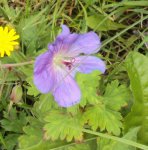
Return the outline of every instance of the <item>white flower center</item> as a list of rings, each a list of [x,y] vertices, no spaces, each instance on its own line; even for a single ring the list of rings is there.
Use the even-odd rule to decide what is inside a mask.
[[[69,57],[65,57],[61,54],[56,54],[53,59],[53,62],[55,66],[56,68],[56,66],[61,67],[65,67],[69,70],[71,70],[72,67],[74,62],[75,62],[75,58]]]

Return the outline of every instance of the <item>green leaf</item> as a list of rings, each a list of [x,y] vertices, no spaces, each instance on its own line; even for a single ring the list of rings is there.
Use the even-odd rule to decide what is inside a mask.
[[[33,63],[32,65],[30,64],[26,65],[23,65],[15,68],[9,71],[8,77],[9,77],[9,73],[12,77],[10,78],[14,78],[14,81],[18,79],[18,77],[22,77],[22,81],[26,76],[28,77],[29,75],[29,77],[33,75]],[[29,59],[20,51],[14,51],[10,56],[5,58],[5,56],[1,61],[1,63],[4,64],[18,64],[23,62],[27,62],[30,61],[30,57]],[[11,79],[7,78],[9,79],[8,81]],[[16,76],[15,78],[13,77]]]
[[[124,28],[126,27],[125,25],[114,22],[107,17],[101,14],[94,14],[96,15],[89,16],[86,21],[87,25],[91,28],[97,31],[105,31],[112,30],[116,30],[120,28]]]
[[[8,22],[15,22],[17,18],[21,15],[22,9],[18,7],[15,8],[17,9],[15,9],[9,5],[8,6],[8,1],[2,1],[4,2],[1,1],[2,4],[3,2],[3,7],[0,7],[0,11],[2,15],[3,14],[4,17],[8,20],[10,21]]]
[[[139,1],[135,0],[137,1],[131,0],[133,1],[128,0],[124,0],[126,1],[123,1],[119,3],[118,2],[116,3],[109,4],[104,7],[105,8],[111,7],[115,6],[113,7],[118,6],[118,7],[121,6],[130,6],[131,7],[136,6],[140,7],[141,6],[148,6],[148,5],[147,1],[143,1],[141,0]]]
[[[49,28],[47,22],[47,20],[44,14],[46,12],[48,5],[47,7],[41,10],[38,14],[34,14],[27,17],[22,17],[17,27],[19,33],[21,37],[21,39],[23,43],[23,45],[25,45],[27,50],[26,51],[27,55],[32,56],[34,53],[35,55],[36,50],[43,48],[45,48],[45,47],[49,41],[49,34],[50,36]]]
[[[82,144],[75,144],[75,146],[69,146],[68,148],[62,149],[65,150],[91,150],[90,146],[89,145],[89,144],[84,143]]]
[[[29,95],[31,95],[36,96],[40,93],[38,89],[36,87],[33,82],[33,77],[31,76],[32,77],[28,77],[26,80],[28,84],[29,82],[29,86],[27,86],[27,90],[28,88],[27,93]]]
[[[25,134],[19,137],[19,148],[26,148],[36,146],[37,148],[37,144],[39,147],[40,143],[40,142],[42,138],[41,138],[43,134],[42,133],[42,125],[36,120],[35,119],[31,119],[33,125],[29,125],[24,127],[23,130],[25,133]]]
[[[88,124],[93,128],[91,129],[95,130],[99,127],[101,131],[107,130],[110,133],[114,133],[112,134],[119,135],[120,133],[120,129],[122,126],[122,122],[121,124],[122,117],[120,113],[121,112],[116,112],[118,111],[122,108],[121,107],[126,105],[129,98],[129,92],[125,85],[119,85],[119,82],[115,80],[116,81],[114,81],[107,85],[105,92],[106,93],[102,96],[96,96],[96,100],[97,102],[94,106],[86,108],[86,112],[84,112],[84,114],[83,118],[85,121],[86,123],[88,120]],[[91,86],[90,87],[88,83],[87,88],[88,86],[87,91],[84,91],[86,94],[88,98],[93,95],[93,93],[89,94],[89,89]],[[97,82],[95,80],[95,83],[92,83],[92,85],[97,86]],[[79,81],[82,83],[85,78],[83,78]],[[87,84],[87,79],[86,82]],[[91,80],[93,80],[92,78]],[[86,87],[85,85],[84,87]],[[83,92],[82,93],[83,95]]]
[[[16,109],[13,109],[13,107],[9,113],[11,114],[9,114],[6,112],[4,112],[4,116],[5,118],[0,121],[3,128],[7,131],[11,131],[17,133],[21,133],[22,131],[23,126],[26,125],[27,121],[26,119],[26,115],[23,111],[18,114],[20,115],[17,115],[17,113]]]
[[[48,140],[47,134],[43,128],[43,124],[41,123],[36,119],[32,117],[30,117],[29,120],[30,125],[24,127],[24,131],[25,133],[19,137],[18,142],[19,140],[19,150],[48,150],[52,149],[69,150],[78,150],[82,148],[82,147],[86,149],[86,150],[90,150],[85,148],[89,148],[89,145],[87,144],[78,144],[74,142],[75,143],[68,143],[64,141],[56,140],[57,141]],[[57,128],[56,131],[58,131]]]
[[[4,69],[1,68],[1,61],[0,64],[0,84],[3,84],[5,81],[9,81],[7,82],[12,81],[18,80],[18,76],[15,75],[14,77],[14,73],[12,71],[8,71],[10,72],[8,73],[7,74],[8,70]]]
[[[24,134],[20,136],[18,140],[19,142],[19,150],[29,149],[30,150],[45,150],[50,149],[61,146],[62,145],[66,144],[65,141],[48,141],[47,138],[46,134],[43,128],[44,124],[40,119],[33,117],[29,117],[27,118],[29,125],[23,127],[25,128],[23,128]],[[47,107],[44,106],[45,110],[46,109],[45,111],[46,113],[47,108]],[[34,107],[39,106],[39,103],[34,106]],[[44,103],[40,105],[45,105]]]
[[[15,146],[16,146],[18,141],[18,136],[19,138],[20,134],[7,134],[9,135],[5,136],[5,141],[7,146],[7,150],[14,150]]]
[[[81,90],[82,95],[80,103],[80,106],[84,107],[87,103],[90,104],[96,104],[98,101],[97,87],[99,86],[100,75],[99,77],[100,72],[98,71],[94,71],[90,74],[84,74],[78,73],[76,77],[77,82]]]
[[[104,104],[99,104],[101,105],[98,105],[88,108],[84,114],[83,119],[87,122],[88,120],[88,124],[93,128],[91,129],[95,130],[99,127],[101,131],[107,130],[110,133],[114,133],[112,134],[119,135],[120,133],[120,129],[122,126],[122,125],[121,121],[122,117],[119,112],[114,111],[107,108],[106,108]]]
[[[106,139],[109,139],[123,143],[134,147],[139,148],[143,150],[147,150],[148,148],[148,146],[142,144],[129,140],[115,136],[109,135],[110,134],[101,133],[97,131],[97,132],[86,129],[83,129],[83,132],[98,136]]]
[[[14,71],[14,74],[18,76],[23,78],[24,79],[27,77],[29,77],[33,75],[33,64],[28,64],[30,65],[26,65],[22,66],[24,65],[17,67],[17,70]],[[11,61],[11,63],[14,63],[27,62],[31,60],[27,58],[22,52],[18,51],[14,51],[10,56],[9,58]]]
[[[148,144],[148,121],[147,117],[148,117],[148,94],[148,58],[145,56],[136,52],[130,52],[126,59],[126,67],[130,80],[131,88],[134,98],[133,107],[132,105],[131,111],[128,115],[125,120],[125,131],[127,132],[130,128],[138,126],[140,126],[140,130],[138,133],[138,137],[139,141],[145,144]]]
[[[34,105],[32,110],[34,115],[41,121],[43,121],[43,118],[52,110],[50,109],[57,108],[58,106],[54,100],[53,96],[49,93],[50,94],[42,94],[39,99],[39,101],[36,101]]]
[[[128,145],[127,144],[123,144],[123,143],[107,139],[103,138],[99,138],[98,141],[98,150],[116,150],[114,149],[121,150],[136,150],[136,148]],[[139,131],[139,127],[138,127],[136,128],[135,128],[131,130],[122,137],[122,138],[134,141],[138,140],[137,139],[137,132]]]
[[[112,81],[110,85],[109,83],[106,88],[105,93],[103,97],[104,102],[107,107],[113,110],[116,110],[117,111],[121,109],[121,107],[127,105],[127,103],[129,99],[130,95],[129,96],[129,91],[125,85],[120,85],[119,87],[119,83],[116,79],[115,81]]]
[[[27,77],[25,76],[29,76],[30,77],[33,73],[33,65],[27,65],[25,66],[20,66],[15,68],[15,67],[11,70],[9,72],[7,76],[6,81],[15,81],[21,78],[23,80]],[[12,64],[17,63],[15,64],[22,62],[27,62],[28,60],[28,59],[22,52],[18,51],[14,51],[10,56],[10,57],[3,58],[0,63],[5,64]],[[6,70],[7,72],[7,69],[2,69],[0,65],[1,74],[0,72],[0,83],[1,81],[4,77],[3,77]]]
[[[83,0],[86,4],[91,5],[92,5],[96,2],[98,1],[96,0]]]
[[[47,122],[45,126],[44,127],[45,132],[46,130],[46,134],[49,139],[55,140],[60,138],[62,140],[67,139],[65,140],[70,141],[74,139],[80,141],[82,140],[83,136],[82,130],[83,124],[81,120],[81,114],[75,115],[77,116],[72,116],[71,114],[65,113],[62,111],[51,111],[48,116],[45,117],[45,121]]]
[[[79,109],[80,109],[78,104],[74,105],[70,107],[67,108],[67,112],[73,114],[71,115],[75,115],[79,113]]]
[[[25,133],[26,134],[21,135],[18,140],[19,142],[19,150],[23,150],[27,149],[32,150],[45,150],[49,149],[54,148],[61,145],[62,144],[64,144],[64,142],[59,141],[55,142],[51,141],[47,141],[45,136],[44,133],[43,128],[43,124],[38,121],[37,119],[33,118],[30,117],[29,119],[30,125],[24,127],[23,129]]]

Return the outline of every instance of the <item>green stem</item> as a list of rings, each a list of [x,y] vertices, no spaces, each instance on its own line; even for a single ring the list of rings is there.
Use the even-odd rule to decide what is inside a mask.
[[[7,78],[9,71],[8,69],[4,75],[4,76],[0,89],[0,100],[1,102],[1,98],[4,86],[5,81]]]
[[[109,139],[123,143],[131,146],[139,148],[144,150],[148,150],[148,146],[140,144],[141,143],[137,143],[133,141],[122,138],[117,137],[105,134],[93,131],[85,129],[81,130],[86,133],[93,134],[91,135],[96,135],[101,137]]]
[[[107,45],[109,43],[115,39],[119,36],[123,34],[125,32],[130,29],[144,20],[148,19],[148,18],[147,14],[146,16],[134,23],[120,32],[118,33],[114,36],[108,40],[103,43],[101,47],[103,47]]]

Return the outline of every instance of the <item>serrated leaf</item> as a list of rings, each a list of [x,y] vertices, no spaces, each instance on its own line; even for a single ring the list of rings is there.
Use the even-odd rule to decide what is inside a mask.
[[[20,136],[18,140],[19,142],[19,150],[29,149],[30,150],[46,150],[58,147],[59,146],[63,145],[66,143],[63,141],[57,141],[55,142],[51,141],[47,141],[46,137],[45,137],[43,128],[43,124],[36,119],[37,118],[30,117],[29,120],[30,125],[24,127],[24,134]]]
[[[99,138],[98,141],[98,149],[96,150],[116,150],[114,149],[121,150],[136,150],[136,148],[128,145],[127,144],[123,144],[123,143],[107,139],[101,138]],[[133,140],[131,141],[136,141],[137,139],[137,132],[139,131],[139,127],[135,128],[131,130],[122,137],[124,139]]]
[[[105,16],[101,14],[94,14],[96,15],[89,16],[86,21],[88,26],[93,29],[97,30],[98,31],[105,31],[112,30],[116,30],[120,28],[125,28],[126,26],[122,24],[114,22]]]
[[[15,146],[16,147],[18,140],[18,136],[19,138],[20,134],[7,134],[9,135],[5,136],[5,141],[7,146],[7,150],[14,150]]]
[[[105,101],[103,101],[107,107],[113,110],[116,110],[117,111],[121,109],[121,107],[127,105],[127,103],[129,99],[130,95],[129,96],[129,92],[126,86],[124,85],[120,85],[119,87],[119,83],[116,79],[115,81],[113,81],[109,84],[107,85],[104,96],[103,95],[103,100]]]
[[[121,112],[116,112],[118,111],[122,108],[121,107],[127,104],[127,100],[129,99],[129,92],[125,85],[120,85],[119,87],[119,82],[115,80],[116,81],[114,81],[107,85],[105,92],[106,93],[102,96],[98,96],[97,98],[98,100],[98,104],[96,104],[93,106],[89,108],[86,108],[86,112],[85,112],[83,117],[86,122],[88,121],[88,124],[93,128],[91,129],[95,130],[98,128],[102,131],[106,130],[110,133],[112,133],[116,135],[118,135],[120,134],[120,130],[122,126],[121,119],[122,121],[122,117],[120,113]]]
[[[79,105],[78,104],[67,108],[67,112],[73,114],[71,115],[75,115],[79,113]]]
[[[1,122],[1,126],[7,131],[11,131],[17,133],[21,133],[22,131],[23,126],[26,125],[27,121],[26,119],[26,115],[23,111],[19,113],[18,117],[17,115],[17,111],[16,110],[12,108],[10,112],[10,114],[9,114],[6,112],[4,112],[4,116],[5,118],[0,121]]]
[[[148,143],[148,121],[147,117],[148,117],[148,94],[148,58],[143,55],[136,52],[130,52],[126,59],[126,67],[130,80],[131,88],[134,98],[134,103],[131,109],[131,111],[128,115],[125,120],[125,131],[127,132],[130,128],[134,127],[139,126],[141,127],[139,132],[138,133],[138,137],[139,141],[147,145]]]
[[[47,137],[50,137],[48,138],[53,140],[60,139],[62,140],[65,139],[68,141],[72,141],[74,139],[80,141],[83,139],[83,135],[82,131],[83,123],[81,121],[81,115],[79,114],[75,116],[71,116],[70,114],[62,112],[63,111],[53,111],[49,113],[49,115],[45,117],[45,121],[47,122],[45,126],[44,125],[44,129],[46,132]]]
[[[25,133],[25,134],[19,137],[19,147],[22,148],[26,148],[35,146],[37,147],[36,145],[40,143],[38,142],[40,142],[42,138],[41,139],[42,135],[42,128],[39,126],[27,126],[23,129]]]
[[[101,105],[98,105],[88,108],[84,114],[83,119],[87,122],[88,120],[88,124],[93,128],[91,129],[96,130],[98,128],[102,131],[106,130],[110,133],[112,133],[116,135],[119,135],[120,133],[120,129],[122,126],[122,125],[121,121],[122,117],[119,112],[114,111],[107,108],[106,108],[104,104],[99,104]]]
[[[87,103],[90,104],[96,104],[98,101],[97,88],[99,85],[100,75],[99,77],[100,72],[98,71],[94,71],[90,74],[84,74],[78,73],[76,77],[77,82],[81,90],[82,95],[80,103],[80,106],[84,107]]]

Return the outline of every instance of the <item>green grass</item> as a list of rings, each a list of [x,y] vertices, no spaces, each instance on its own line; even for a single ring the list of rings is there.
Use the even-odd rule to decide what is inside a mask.
[[[130,73],[125,64],[126,58],[130,52],[138,52],[145,55],[145,63],[148,55],[148,48],[146,44],[148,41],[148,4],[147,0],[143,1],[123,0],[124,1],[110,0],[27,0],[22,1],[16,0],[12,1],[8,0],[0,0],[0,25],[3,26],[8,25],[15,28],[20,37],[20,46],[18,51],[16,51],[9,57],[0,58],[0,120],[1,124],[0,131],[0,149],[5,150],[5,149],[10,150],[16,149],[25,150],[46,150],[50,149],[73,150],[81,150],[83,146],[85,150],[93,149],[99,150],[101,143],[98,142],[99,138],[102,139],[105,144],[101,148],[101,150],[112,150],[116,144],[121,150],[125,149],[132,150],[137,148],[146,150],[148,149],[146,140],[141,140],[139,135],[144,133],[146,127],[126,137],[127,132],[124,130],[127,115],[130,114],[131,109],[137,99],[133,97],[134,89],[132,89],[130,84],[131,80],[128,76]],[[92,131],[92,128],[87,123],[82,121],[82,129],[77,129],[83,133],[83,139],[74,139],[70,141],[62,140],[56,134],[52,133],[56,138],[57,140],[52,143],[52,140],[44,132],[44,128],[47,123],[43,118],[49,115],[51,110],[58,110],[61,114],[65,113],[65,121],[69,121],[69,110],[58,107],[51,96],[47,97],[39,93],[35,87],[32,80],[33,72],[33,63],[36,57],[47,50],[48,43],[52,43],[61,31],[60,27],[63,23],[69,26],[72,32],[83,33],[91,31],[95,32],[100,36],[102,43],[101,50],[96,56],[100,57],[107,63],[107,69],[104,75],[100,75],[102,79],[98,78],[98,90],[100,93],[98,100],[100,102],[96,104],[99,107],[104,104],[105,94],[107,88],[113,80],[118,80],[119,84],[114,88],[119,90],[115,97],[116,99],[120,98],[120,86],[124,85],[128,91],[127,95],[126,105],[121,107],[120,110],[112,110],[105,105],[106,111],[112,111],[116,116],[121,115],[123,119],[119,120],[122,124],[120,135],[114,135],[114,133],[106,131],[106,127],[103,131],[99,126],[96,131]],[[20,84],[23,90],[22,101],[13,105],[8,115],[8,109],[10,101],[10,96],[12,89],[16,84]],[[84,107],[71,108],[70,111],[71,117],[81,114],[82,116],[95,104],[91,103],[87,103]],[[139,58],[135,57],[135,63],[142,60],[139,55]],[[8,65],[12,66],[12,70],[7,69]],[[15,129],[18,124],[20,128],[17,130]],[[65,128],[72,128],[65,124]],[[66,135],[67,131],[64,136],[68,137],[72,134]],[[85,81],[89,85],[91,81]],[[56,124],[53,119],[51,123]],[[50,102],[46,101],[50,97]],[[26,127],[30,125],[30,130]],[[105,147],[110,144],[110,148]],[[148,68],[144,66],[143,70]],[[143,80],[140,77],[139,82]],[[148,82],[146,78],[144,82]],[[41,103],[45,101],[45,105]],[[47,109],[47,113],[43,111]],[[124,144],[128,145],[126,148]],[[44,107],[40,109],[43,105]]]

